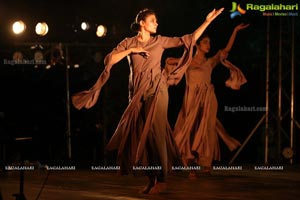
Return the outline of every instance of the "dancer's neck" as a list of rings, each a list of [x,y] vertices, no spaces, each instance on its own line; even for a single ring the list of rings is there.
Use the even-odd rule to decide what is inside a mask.
[[[149,32],[143,31],[139,31],[137,35],[138,40],[141,42],[147,42],[150,38],[151,37]]]

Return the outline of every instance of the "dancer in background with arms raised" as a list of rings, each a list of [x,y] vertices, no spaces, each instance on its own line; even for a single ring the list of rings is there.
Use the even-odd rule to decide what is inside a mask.
[[[196,52],[185,74],[186,82],[186,86],[184,100],[174,128],[174,134],[175,140],[180,152],[182,160],[186,166],[193,165],[198,165],[203,168],[202,172],[210,173],[210,171],[213,160],[220,160],[220,150],[218,138],[220,137],[232,152],[236,148],[241,144],[239,142],[227,134],[223,126],[217,118],[217,100],[214,91],[214,87],[211,83],[211,75],[215,66],[221,63],[230,70],[230,77],[226,82],[226,86],[236,90],[240,89],[240,86],[247,82],[246,79],[241,71],[227,60],[228,53],[231,49],[235,40],[237,32],[249,26],[244,24],[239,24],[234,30],[225,48],[217,52],[214,56],[207,58],[206,55],[210,50],[210,39],[208,35],[203,34],[198,41],[196,47]],[[179,58],[167,58],[166,60],[167,68],[171,68],[179,62]],[[190,178],[196,178],[196,173],[192,170],[190,174]]]

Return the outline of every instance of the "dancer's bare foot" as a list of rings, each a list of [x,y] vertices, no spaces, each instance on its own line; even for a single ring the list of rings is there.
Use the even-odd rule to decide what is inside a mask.
[[[193,180],[196,179],[197,179],[197,175],[195,171],[190,171],[189,175],[189,179]]]
[[[150,189],[149,194],[157,194],[161,193],[166,190],[167,186],[165,182],[158,182]]]
[[[139,190],[139,193],[148,194],[151,189],[152,188],[153,188],[156,182],[156,179],[152,177],[151,178],[147,177],[149,178],[149,182],[148,183],[144,188]]]
[[[211,175],[211,167],[209,166],[204,166],[202,170],[200,171],[202,175]]]
[[[144,194],[148,194],[151,189],[151,187],[152,189],[154,185],[153,184],[149,184],[147,185],[142,189],[139,190],[139,193]]]

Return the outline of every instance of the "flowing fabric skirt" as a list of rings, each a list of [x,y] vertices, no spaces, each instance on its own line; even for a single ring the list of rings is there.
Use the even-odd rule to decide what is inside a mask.
[[[240,145],[238,141],[228,135],[222,125],[217,118],[217,108],[218,106],[213,85],[209,83],[198,83],[193,85],[187,85],[186,87],[184,101],[176,122],[174,132],[175,140],[180,152],[183,161],[185,165],[189,165],[190,162],[195,162],[201,166],[211,166],[213,160],[220,160],[219,136],[232,151]]]
[[[129,172],[137,173],[131,169],[135,166],[140,166],[155,167],[160,166],[162,170],[145,170],[148,175],[153,175],[161,177],[164,180],[168,171],[174,163],[180,163],[180,158],[178,149],[177,149],[175,141],[172,135],[172,131],[167,119],[168,101],[168,86],[160,73],[154,79],[150,86],[140,99],[139,103],[134,106],[130,105],[133,109],[126,109],[121,119],[117,129],[107,146],[108,150],[118,149],[118,156],[117,163],[121,166],[122,174],[126,174]],[[145,127],[146,122],[149,117],[151,117],[151,121],[149,127]],[[137,151],[143,152],[141,158],[137,160]],[[145,136],[141,135],[146,128],[146,132]],[[145,141],[145,145],[141,144],[144,139]]]

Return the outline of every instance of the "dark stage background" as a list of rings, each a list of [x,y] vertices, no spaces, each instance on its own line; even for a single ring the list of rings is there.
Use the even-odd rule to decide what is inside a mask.
[[[226,7],[224,11],[207,29],[211,37],[211,55],[225,47],[234,27],[240,23],[251,23],[248,28],[239,32],[228,59],[243,71],[248,81],[238,92],[225,87],[225,82],[229,75],[228,70],[219,64],[213,72],[212,79],[218,101],[218,117],[225,127],[228,133],[243,143],[265,112],[261,111],[251,112],[227,112],[224,107],[265,107],[267,51],[270,55],[270,93],[271,111],[269,149],[269,162],[281,164],[290,162],[282,156],[281,151],[289,145],[289,110],[290,84],[291,46],[295,46],[295,119],[299,121],[299,32],[300,28],[298,16],[290,17],[264,17],[260,11],[249,11],[245,14],[232,19],[229,12],[233,1],[223,0],[163,0],[136,0],[84,1],[80,3],[66,1],[12,1],[0,1],[0,55],[1,59],[0,76],[0,108],[1,154],[0,160],[2,164],[16,162],[20,157],[20,152],[25,153],[27,159],[44,163],[59,163],[68,162],[66,137],[68,117],[67,112],[66,59],[70,65],[69,74],[70,94],[89,88],[95,81],[103,69],[103,59],[108,52],[125,37],[132,36],[129,28],[138,10],[148,7],[158,12],[158,33],[167,36],[180,36],[194,31],[204,20],[207,14],[214,8]],[[113,68],[110,79],[106,85],[96,105],[92,109],[78,111],[71,104],[70,113],[72,148],[72,162],[84,167],[93,164],[113,163],[115,159],[114,155],[104,153],[104,146],[112,135],[123,112],[127,105],[128,97],[127,87],[129,68],[125,58]],[[264,163],[264,151],[265,123],[262,123],[233,163],[243,164]],[[172,127],[174,125],[184,94],[185,83],[183,79],[180,84],[169,89],[169,120]],[[34,52],[39,49],[39,44],[43,47],[42,51],[47,61],[44,65],[19,64],[11,65],[4,61],[12,60],[12,56],[15,51],[21,51],[27,60],[33,59]],[[282,61],[283,81],[283,105],[282,133],[278,135],[277,111],[278,65],[280,57]],[[96,37],[93,29],[87,32],[80,31],[79,24],[83,20],[90,21],[94,24],[106,24],[108,34],[102,38]],[[23,19],[27,24],[26,32],[20,36],[14,36],[10,30],[10,24],[17,19]],[[35,23],[41,20],[49,24],[49,33],[44,37],[35,35],[34,30]],[[235,152],[231,152],[221,143],[222,163],[228,163]],[[299,128],[295,127],[295,143],[294,154],[295,162],[299,162]],[[49,69],[45,68],[56,55],[61,49],[65,58]],[[170,49],[165,52],[162,62],[162,67],[166,56],[179,56],[183,49]],[[13,140],[19,137],[32,137],[31,141],[25,142],[21,145]],[[278,1],[254,1],[258,3],[287,3],[287,1]],[[291,43],[292,30],[290,25],[295,24],[295,40]],[[279,53],[279,43],[282,39],[282,57]],[[244,7],[246,1],[235,1]],[[270,40],[270,49],[267,48],[267,35]],[[270,32],[266,32],[269,18]],[[79,68],[73,68],[74,64],[80,64]],[[290,5],[297,1],[288,1]]]

